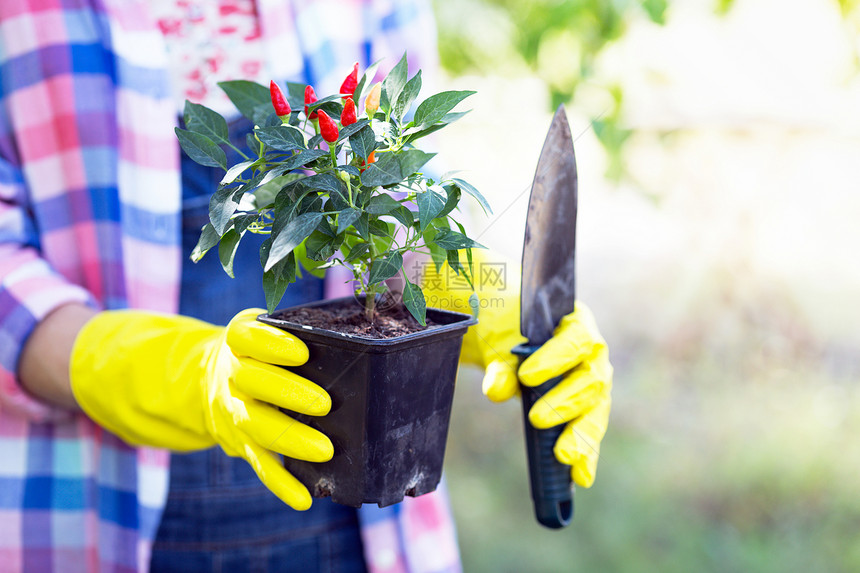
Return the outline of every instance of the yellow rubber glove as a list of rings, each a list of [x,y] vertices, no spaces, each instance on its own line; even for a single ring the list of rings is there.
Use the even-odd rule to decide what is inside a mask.
[[[575,312],[563,318],[554,333],[554,337],[527,359],[517,372],[518,358],[510,352],[512,348],[527,341],[520,333],[520,285],[518,265],[496,258],[484,251],[474,250],[474,286],[479,299],[479,323],[469,329],[464,339],[461,361],[485,368],[482,391],[492,401],[503,402],[518,394],[519,382],[529,386],[537,386],[552,378],[565,374],[563,380],[534,405],[529,413],[529,420],[537,428],[543,429],[566,423],[566,428],[556,443],[553,453],[560,462],[571,466],[571,478],[579,486],[590,487],[594,482],[601,441],[606,431],[611,402],[612,368],[609,362],[607,346],[599,332],[590,310],[580,302],[576,303]],[[439,307],[468,312],[469,289],[452,288],[457,282],[451,269],[445,266],[437,273],[433,263],[425,265],[422,281],[429,307],[435,301]],[[500,281],[500,270],[506,276]]]
[[[229,456],[239,456],[248,461],[264,484],[287,504],[300,511],[309,508],[312,500],[307,489],[284,468],[273,451],[297,459],[318,462],[330,460],[334,449],[328,437],[280,412],[276,406],[309,415],[324,416],[331,408],[331,398],[321,387],[276,365],[297,366],[308,360],[307,346],[292,335],[255,321],[262,309],[248,309],[237,314],[225,329],[190,318],[137,311],[111,311],[99,313],[85,325],[76,338],[71,358],[70,375],[73,394],[83,410],[96,422],[132,445],[145,445],[183,451],[204,449],[218,444]]]

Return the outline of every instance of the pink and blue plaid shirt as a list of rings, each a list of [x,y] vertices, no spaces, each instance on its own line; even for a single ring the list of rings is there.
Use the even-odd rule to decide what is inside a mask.
[[[165,43],[142,0],[1,0],[0,5],[0,571],[147,571],[152,542],[166,498],[169,454],[162,450],[130,447],[82,416],[46,406],[24,393],[15,377],[22,347],[37,323],[60,305],[79,301],[103,309],[135,308],[169,312],[177,311],[180,264],[180,207],[179,150],[172,129],[176,121],[176,106],[169,89]],[[355,59],[365,64],[385,56],[390,65],[407,49],[412,63],[434,64],[435,32],[429,7],[423,1],[357,0],[337,3],[307,0],[256,0],[268,59],[275,79],[310,82],[324,89],[335,89]],[[451,517],[443,491],[387,508],[364,507],[359,511],[367,563],[371,571],[458,571],[460,567]]]

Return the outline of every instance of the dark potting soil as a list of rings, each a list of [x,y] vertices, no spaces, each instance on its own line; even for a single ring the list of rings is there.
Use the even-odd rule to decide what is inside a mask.
[[[294,323],[351,335],[374,339],[388,339],[424,330],[437,324],[427,317],[427,326],[420,325],[402,304],[396,306],[375,311],[373,321],[369,322],[366,318],[363,305],[356,301],[324,308],[312,307],[289,309],[276,312],[272,317]]]

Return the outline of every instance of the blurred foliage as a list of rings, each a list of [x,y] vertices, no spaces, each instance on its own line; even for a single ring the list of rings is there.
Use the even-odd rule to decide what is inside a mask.
[[[611,425],[603,444],[596,485],[576,492],[576,516],[570,527],[559,531],[546,530],[535,523],[529,497],[519,403],[489,405],[481,394],[479,375],[465,372],[458,384],[446,468],[465,571],[503,573],[507,572],[610,571],[625,573],[745,572],[772,573],[823,571],[847,573],[860,570],[860,547],[854,542],[860,521],[860,486],[854,476],[860,468],[860,449],[854,437],[860,428],[860,389],[849,380],[822,373],[816,364],[788,360],[752,368],[727,367],[700,355],[685,362],[645,353],[628,362],[618,361],[624,387],[615,392]]]
[[[668,0],[583,0],[569,1],[547,0],[436,0],[441,61],[444,67],[454,74],[470,72],[510,71],[510,49],[499,50],[497,44],[501,39],[487,37],[500,33],[484,30],[487,26],[503,27],[502,33],[513,48],[521,64],[543,79],[551,95],[551,109],[574,98],[578,85],[593,75],[595,60],[608,44],[623,37],[632,18],[646,16],[655,23],[664,24]]]
[[[860,35],[860,0],[837,0],[844,21],[851,31],[855,42],[854,53],[856,69],[860,72],[860,43],[857,39]]]
[[[634,19],[645,17],[656,24],[664,24],[669,1],[665,0],[525,0],[435,0],[439,29],[440,56],[443,67],[453,74],[475,73],[484,74],[496,73],[507,74],[519,72],[533,74],[542,79],[547,87],[551,111],[561,104],[571,102],[584,82],[594,78],[596,59],[607,46],[623,36]],[[620,123],[623,95],[617,84],[598,87],[604,92],[607,108],[595,111],[594,125],[597,136],[609,155],[608,176],[617,181],[624,173],[621,151],[631,132]]]
[[[722,15],[728,13],[731,8],[735,2],[735,0],[717,0],[716,7],[716,12]]]
[[[596,61],[606,48],[624,36],[634,21],[644,20],[663,26],[670,10],[670,0],[433,0],[438,22],[439,49],[442,66],[453,75],[472,73],[483,75],[533,75],[541,79],[547,87],[550,112],[559,105],[572,103],[585,83],[589,84],[591,105],[603,106],[598,109],[586,109],[593,117],[594,132],[608,155],[607,177],[616,182],[625,176],[623,149],[632,132],[623,123],[623,90],[617,84],[607,84],[597,76]],[[726,15],[736,0],[713,0],[715,14]],[[860,0],[839,0],[844,11],[857,4]]]

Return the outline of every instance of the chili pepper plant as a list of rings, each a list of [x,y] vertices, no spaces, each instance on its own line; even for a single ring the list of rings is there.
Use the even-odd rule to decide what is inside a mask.
[[[473,91],[447,91],[425,98],[410,115],[421,88],[421,70],[409,79],[405,54],[380,83],[372,84],[379,63],[370,66],[359,80],[357,63],[344,81],[338,93],[318,98],[312,86],[287,82],[286,95],[274,81],[268,87],[242,79],[218,84],[254,128],[246,137],[250,155],[230,144],[225,118],[203,105],[186,102],[184,113],[186,129],[175,128],[182,149],[197,163],[223,169],[225,174],[209,203],[209,219],[191,256],[195,263],[216,246],[224,270],[232,277],[234,258],[241,240],[248,233],[269,235],[258,253],[264,270],[263,286],[269,313],[273,313],[289,285],[305,272],[319,276],[335,264],[351,268],[359,294],[364,294],[366,317],[372,321],[377,295],[387,292],[386,280],[401,272],[407,252],[427,254],[440,267],[446,261],[471,284],[472,248],[480,248],[454,217],[463,193],[470,195],[488,212],[487,200],[471,185],[458,177],[446,175],[436,180],[422,170],[434,154],[420,150],[416,143],[467,114],[452,110]],[[423,326],[427,317],[424,293],[403,274],[403,304]],[[228,165],[223,146],[233,148],[243,160],[235,165]]]

